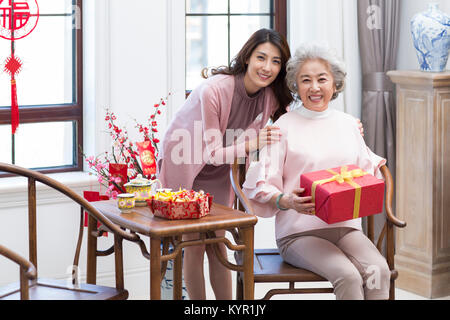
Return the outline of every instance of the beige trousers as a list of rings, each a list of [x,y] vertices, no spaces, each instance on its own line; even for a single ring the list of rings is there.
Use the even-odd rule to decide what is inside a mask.
[[[337,300],[372,299],[389,299],[390,271],[386,261],[374,245],[360,230],[345,227],[314,230],[288,236],[276,241],[281,255],[285,261],[292,265],[312,271],[327,279],[332,283]]]

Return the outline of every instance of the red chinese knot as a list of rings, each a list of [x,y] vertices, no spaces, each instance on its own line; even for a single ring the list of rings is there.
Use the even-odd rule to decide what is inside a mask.
[[[18,58],[14,56],[11,56],[7,58],[5,62],[4,71],[9,74],[9,75],[14,77],[16,75],[21,71],[22,63],[22,61]]]

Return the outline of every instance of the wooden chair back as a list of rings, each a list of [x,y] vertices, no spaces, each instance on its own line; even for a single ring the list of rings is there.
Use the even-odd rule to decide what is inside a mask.
[[[112,288],[87,284],[76,284],[75,271],[72,276],[72,286],[68,286],[65,280],[61,282],[38,278],[37,231],[36,200],[36,182],[42,183],[62,193],[75,202],[80,205],[80,223],[78,240],[73,263],[75,267],[79,265],[79,260],[83,235],[83,220],[85,211],[103,224],[114,236],[114,247],[122,258],[122,240],[124,239],[136,242],[140,241],[138,235],[125,232],[113,223],[96,209],[86,200],[68,187],[43,174],[17,166],[4,163],[0,163],[0,172],[6,172],[14,175],[26,177],[28,181],[28,239],[29,255],[28,260],[4,246],[0,246],[0,254],[20,265],[20,291],[14,283],[6,288],[0,288],[0,299],[47,299],[51,289],[57,290],[56,297],[60,294],[61,299],[127,299],[128,291],[124,289],[123,272],[123,259],[115,259],[116,265],[116,287]],[[45,291],[40,289],[45,287]],[[51,293],[54,299],[54,293]]]
[[[289,282],[289,289],[273,289],[269,290],[263,299],[270,299],[273,295],[278,294],[309,293],[329,293],[333,291],[328,288],[319,287],[321,288],[295,289],[295,282],[329,281],[314,273],[304,269],[294,267],[289,264],[285,263],[279,254],[277,248],[269,249],[255,249],[255,282]],[[394,226],[401,228],[406,227],[406,222],[402,221],[395,217],[392,207],[392,203],[394,194],[394,185],[392,176],[387,166],[383,165],[380,169],[385,179],[385,202],[386,220],[383,228],[378,238],[376,245],[379,251],[382,252],[383,240],[385,245],[385,255],[391,274],[390,299],[395,299],[395,280],[398,275],[394,263]],[[242,185],[245,181],[246,169],[246,165],[242,159],[235,159],[230,171],[230,175],[232,186],[236,196],[234,206],[240,210],[253,214],[255,214],[250,202],[242,191]],[[375,244],[374,223],[374,215],[367,217],[367,237]],[[238,273],[237,286],[237,297],[241,296],[240,276]],[[236,259],[242,259],[237,254]]]

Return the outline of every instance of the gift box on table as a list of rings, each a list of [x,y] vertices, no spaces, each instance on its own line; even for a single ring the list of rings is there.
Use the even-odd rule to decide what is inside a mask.
[[[212,196],[206,195],[203,197],[201,197],[195,200],[188,201],[164,200],[158,200],[153,196],[151,200],[147,200],[148,205],[155,216],[171,220],[190,219],[197,219],[205,216],[209,214],[212,203]]]
[[[104,200],[109,200],[109,196],[105,195],[100,195],[100,193],[95,191],[83,191],[83,197],[89,202],[94,202]],[[88,212],[84,211],[84,227],[88,227]],[[97,228],[100,228],[101,224],[100,222],[97,222]],[[108,236],[108,232],[104,232],[103,236]]]
[[[305,190],[302,196],[312,196],[312,200],[315,204],[315,215],[329,224],[376,214],[381,213],[383,209],[384,187],[384,181],[364,171],[355,165],[345,166],[302,174],[300,178],[300,186]]]

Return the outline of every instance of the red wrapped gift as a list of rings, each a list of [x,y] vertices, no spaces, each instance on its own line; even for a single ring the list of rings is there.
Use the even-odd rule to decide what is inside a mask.
[[[306,190],[301,196],[312,196],[312,200],[315,204],[315,215],[329,224],[371,215],[382,213],[384,193],[384,181],[366,172],[354,165],[349,165],[331,169],[316,171],[301,175],[300,180],[300,186]]]
[[[94,202],[104,200],[109,200],[109,197],[105,195],[100,195],[100,193],[99,192],[91,191],[83,191],[83,197],[89,202]],[[88,225],[88,214],[85,210],[84,212],[84,227],[87,227]],[[97,227],[98,229],[101,225],[101,223],[99,222],[97,222]],[[108,234],[109,233],[105,232],[104,234],[107,238]]]
[[[188,219],[197,219],[205,216],[209,214],[212,203],[213,196],[206,195],[195,200],[187,201],[177,201],[172,199],[168,200],[156,200],[154,195],[151,200],[146,200],[149,206],[154,215],[163,218],[171,220]]]

